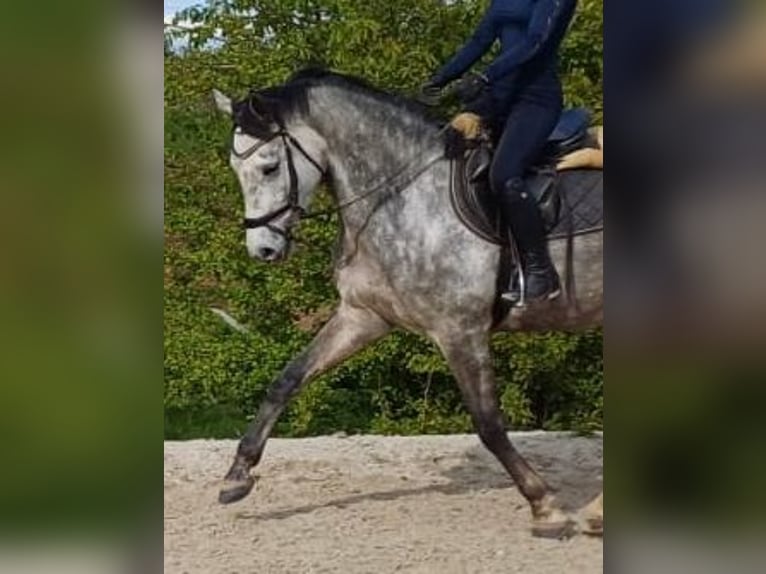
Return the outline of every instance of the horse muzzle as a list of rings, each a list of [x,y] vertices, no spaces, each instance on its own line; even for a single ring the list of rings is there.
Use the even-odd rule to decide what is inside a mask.
[[[285,259],[289,250],[289,240],[286,236],[273,233],[265,228],[248,231],[247,236],[247,249],[248,253],[251,258],[271,263],[281,261]]]

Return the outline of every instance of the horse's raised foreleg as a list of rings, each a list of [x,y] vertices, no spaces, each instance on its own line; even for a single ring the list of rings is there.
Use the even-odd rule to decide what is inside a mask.
[[[277,419],[289,401],[309,379],[335,366],[368,344],[389,332],[390,326],[378,316],[371,311],[342,304],[319,332],[309,346],[287,365],[269,391],[256,416],[239,444],[235,459],[225,478],[219,497],[220,503],[230,503],[244,498],[254,486],[254,479],[249,472],[259,461],[269,435]]]
[[[533,533],[539,536],[554,537],[567,537],[574,533],[574,521],[561,511],[550,488],[514,447],[508,437],[499,403],[487,335],[478,334],[474,336],[437,337],[437,341],[458,383],[475,427],[483,444],[493,453],[513,479],[522,494],[529,502],[533,516]]]

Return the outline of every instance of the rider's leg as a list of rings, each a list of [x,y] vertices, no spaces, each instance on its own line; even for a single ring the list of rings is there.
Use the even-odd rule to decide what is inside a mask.
[[[561,109],[560,99],[553,94],[548,97],[522,94],[513,105],[497,147],[491,172],[491,183],[504,217],[514,236],[518,247],[525,278],[525,298],[529,300],[552,299],[560,293],[559,279],[548,252],[543,220],[534,198],[527,192],[524,180],[524,173],[541,154],[549,136],[558,121]],[[509,287],[509,291],[503,294],[504,299],[519,300],[520,293]]]
[[[552,299],[560,295],[560,284],[558,275],[551,261],[548,251],[544,223],[536,201],[527,190],[522,178],[514,178],[506,181],[504,192],[499,199],[505,217],[516,241],[524,274],[525,300],[530,301]],[[517,281],[515,286],[501,296],[514,302],[520,299],[520,288]]]

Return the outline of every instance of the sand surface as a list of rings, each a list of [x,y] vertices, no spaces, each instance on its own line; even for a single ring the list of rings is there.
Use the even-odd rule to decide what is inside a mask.
[[[227,507],[216,502],[220,481],[233,457],[237,441],[203,440],[164,443],[165,573],[292,574],[315,573],[371,574],[400,573],[447,574],[458,573],[593,574],[602,572],[603,540],[580,535],[565,541],[533,538],[530,533],[530,514],[526,503],[500,466],[473,435],[411,437],[335,436],[304,439],[272,439],[255,474],[261,477],[250,497]],[[567,508],[579,508],[602,489],[602,439],[575,437],[567,434],[535,432],[510,434],[515,446],[542,473]]]

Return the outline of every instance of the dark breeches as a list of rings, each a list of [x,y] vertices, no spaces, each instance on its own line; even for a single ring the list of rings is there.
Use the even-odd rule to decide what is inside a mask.
[[[542,153],[548,138],[557,124],[562,108],[561,91],[555,87],[546,87],[542,89],[534,89],[526,90],[517,96],[511,107],[496,148],[490,174],[490,183],[495,194],[503,193],[507,180],[522,177]]]

